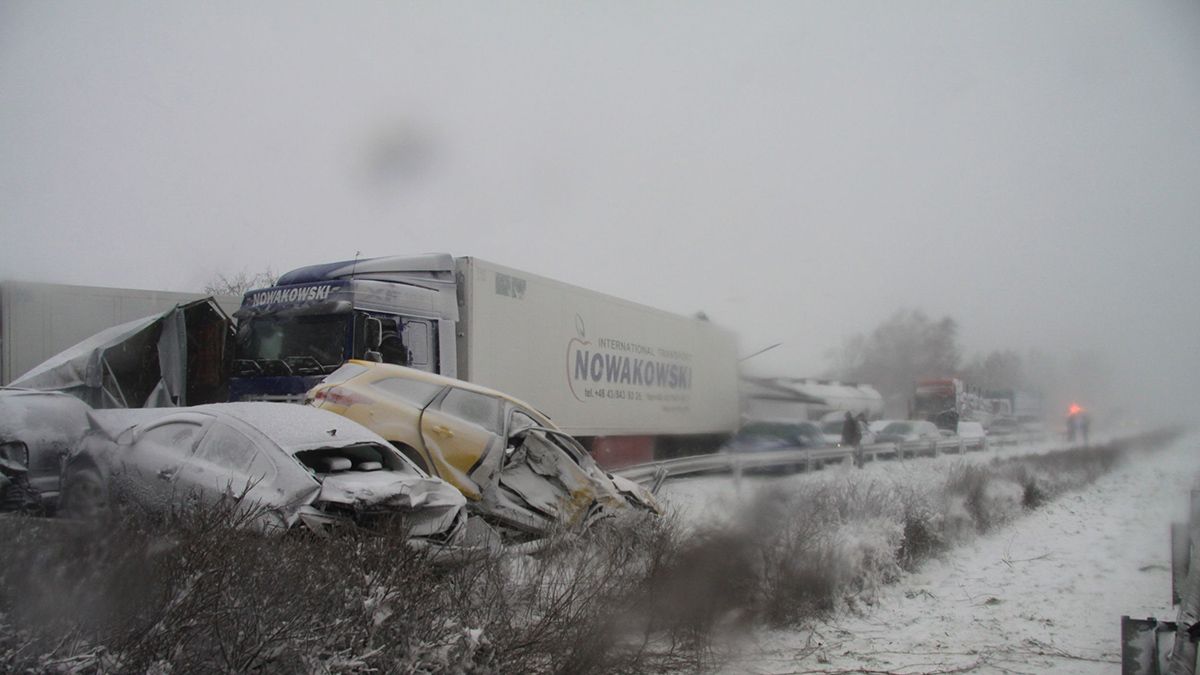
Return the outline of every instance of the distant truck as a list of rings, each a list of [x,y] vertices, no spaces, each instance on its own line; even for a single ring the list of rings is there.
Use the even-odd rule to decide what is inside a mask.
[[[49,358],[105,329],[136,319],[164,312],[180,304],[203,298],[204,294],[13,281],[5,281],[0,284],[0,384],[6,385]],[[228,296],[220,296],[215,299],[226,312],[237,310],[239,299]]]
[[[1045,413],[1042,399],[1039,393],[1024,390],[1009,389],[989,390],[983,395],[991,405],[993,413],[999,416],[1010,417],[1023,423],[1038,422],[1042,421]]]
[[[232,400],[298,401],[314,385],[351,358],[393,363],[470,381],[527,400],[550,416],[562,429],[584,442],[602,465],[612,467],[713,449],[737,428],[739,420],[737,351],[734,334],[705,320],[681,316],[474,258],[436,255],[374,258],[303,267],[280,276],[275,286],[248,291],[238,312],[238,345],[230,388]]]
[[[959,421],[979,422],[986,428],[991,420],[992,414],[984,398],[976,391],[971,390],[961,379],[955,378],[919,379],[915,388],[910,411],[910,419],[932,421],[940,428],[955,431]]]

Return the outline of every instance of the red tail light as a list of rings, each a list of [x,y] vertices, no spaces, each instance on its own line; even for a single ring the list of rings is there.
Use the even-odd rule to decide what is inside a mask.
[[[335,386],[322,389],[317,391],[313,400],[319,404],[324,403],[346,407],[361,403],[366,403],[365,399],[344,388]]]

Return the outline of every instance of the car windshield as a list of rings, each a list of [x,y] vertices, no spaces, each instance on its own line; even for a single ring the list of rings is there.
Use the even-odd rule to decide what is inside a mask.
[[[912,425],[904,422],[893,422],[883,429],[883,433],[888,434],[902,434],[912,432]]]

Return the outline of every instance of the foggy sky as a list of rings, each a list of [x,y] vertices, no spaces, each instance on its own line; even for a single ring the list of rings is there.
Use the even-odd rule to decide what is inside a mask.
[[[810,376],[826,368],[825,351],[906,306],[957,318],[968,352],[999,348],[1094,349],[1108,356],[1143,407],[1199,409],[1200,265],[1200,4],[1099,2],[823,3],[67,3],[0,2],[0,278],[195,291],[218,272],[274,270],[351,257],[443,251],[483,258],[682,313],[700,310],[740,333],[743,354],[776,341],[784,345],[746,363],[761,372]]]

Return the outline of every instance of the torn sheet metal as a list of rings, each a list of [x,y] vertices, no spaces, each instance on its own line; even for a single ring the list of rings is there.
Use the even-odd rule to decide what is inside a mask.
[[[233,333],[231,320],[211,297],[180,305],[162,314],[135,320],[105,330],[52,357],[15,380],[10,386],[68,393],[96,408],[129,408],[183,406],[223,401],[227,397],[229,365],[232,359]]]
[[[467,502],[462,494],[442,480],[388,471],[378,470],[364,473],[349,471],[344,473],[327,475],[323,479],[317,501],[343,505],[357,511],[402,511],[406,513],[409,530],[413,536],[430,536],[450,529]]]

